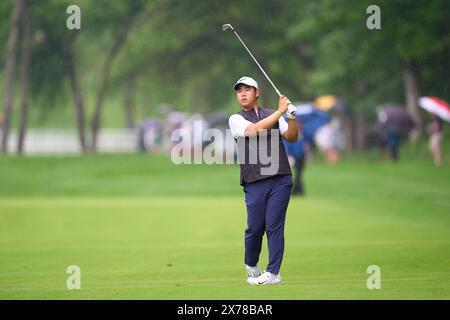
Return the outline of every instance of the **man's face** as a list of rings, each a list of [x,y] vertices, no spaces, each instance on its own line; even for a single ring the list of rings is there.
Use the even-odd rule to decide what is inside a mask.
[[[254,106],[257,101],[257,97],[259,96],[259,91],[255,88],[244,84],[240,84],[237,88],[236,93],[237,99],[240,104],[245,108],[249,108]]]

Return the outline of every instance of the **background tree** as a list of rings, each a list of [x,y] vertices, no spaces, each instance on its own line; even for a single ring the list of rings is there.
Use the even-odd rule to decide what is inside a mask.
[[[420,128],[424,113],[419,111],[416,99],[422,95],[435,95],[449,100],[449,78],[446,72],[449,66],[449,27],[447,22],[448,2],[443,0],[423,1],[378,1],[381,11],[381,30],[369,30],[366,26],[368,1],[333,0],[213,1],[186,2],[173,0],[145,1],[76,1],[28,0],[31,29],[30,83],[29,98],[30,111],[43,119],[72,105],[81,150],[96,149],[98,133],[105,117],[111,117],[109,110],[119,102],[124,110],[119,113],[125,126],[132,127],[139,119],[149,115],[158,116],[158,104],[167,103],[182,111],[207,113],[236,111],[237,106],[230,88],[236,79],[245,74],[254,76],[260,82],[263,106],[272,107],[277,104],[277,96],[235,37],[220,30],[223,23],[233,24],[281,91],[296,102],[309,101],[322,94],[334,94],[345,99],[351,107],[352,145],[363,147],[375,114],[375,107],[386,102],[404,103]],[[0,38],[5,44],[10,39],[8,48],[1,50],[0,58],[6,69],[2,74],[4,83],[4,127],[9,129],[13,107],[14,60],[16,51],[25,58],[25,24],[23,30],[22,47],[17,46],[18,40],[11,14],[18,5],[18,1],[0,3]],[[66,7],[72,4],[80,5],[82,15],[82,30],[69,30],[65,27]],[[19,126],[24,134],[28,108],[22,108],[24,115]],[[20,61],[20,73],[26,74],[26,64]],[[21,96],[26,96],[22,87]]]
[[[20,64],[20,84],[21,90],[20,113],[20,118],[17,151],[19,154],[23,154],[25,135],[27,126],[28,114],[29,87],[30,83],[30,67],[32,55],[32,36],[31,17],[29,12],[28,1],[24,0],[21,22],[23,31],[22,44],[22,50]]]
[[[8,140],[10,124],[10,120],[13,103],[14,93],[14,86],[16,63],[16,52],[19,35],[19,26],[24,4],[24,0],[15,0],[12,9],[11,19],[7,47],[7,54],[4,77],[5,77],[4,84],[4,109],[1,140],[1,152],[6,153],[8,149]]]

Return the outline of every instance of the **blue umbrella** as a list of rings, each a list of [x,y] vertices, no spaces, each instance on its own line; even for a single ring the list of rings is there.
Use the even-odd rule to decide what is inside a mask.
[[[296,116],[296,120],[301,122],[302,126],[302,133],[305,141],[312,143],[314,135],[319,128],[326,124],[330,121],[330,115],[326,112],[317,108],[315,108],[313,104],[300,104],[295,106],[297,110]]]

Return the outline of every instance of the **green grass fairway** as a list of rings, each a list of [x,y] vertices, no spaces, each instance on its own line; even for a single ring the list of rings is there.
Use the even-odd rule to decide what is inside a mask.
[[[306,168],[305,178],[307,198],[291,198],[287,216],[285,255],[281,273],[285,284],[279,286],[255,287],[247,285],[243,261],[246,214],[242,190],[238,184],[239,169],[236,165],[210,166],[175,166],[167,158],[144,155],[97,156],[48,158],[0,157],[0,299],[450,299],[450,164],[435,169],[428,160],[405,160],[397,164],[359,157],[350,158],[335,166],[328,166],[319,161]],[[77,264],[81,269],[81,290],[67,290],[66,267]],[[381,290],[370,290],[366,288],[367,268],[370,264],[381,267]],[[265,268],[267,261],[266,238],[260,263]]]

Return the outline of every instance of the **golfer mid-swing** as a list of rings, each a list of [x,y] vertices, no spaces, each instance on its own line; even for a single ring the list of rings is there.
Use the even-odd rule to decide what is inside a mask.
[[[245,262],[248,276],[247,283],[254,285],[279,284],[282,280],[279,273],[284,251],[284,231],[286,212],[291,194],[292,178],[290,167],[282,141],[282,137],[290,142],[295,142],[298,137],[298,131],[295,119],[295,111],[288,111],[289,100],[284,96],[280,96],[278,109],[275,111],[260,107],[258,103],[259,91],[257,82],[249,77],[242,77],[236,83],[234,87],[237,99],[242,108],[239,112],[230,116],[229,124],[232,135],[238,143],[238,154],[245,152],[245,158],[239,157],[240,161],[240,183],[243,188],[247,210],[247,228],[245,232]],[[258,264],[262,244],[263,236],[266,231],[268,241],[269,259],[267,270],[262,274]],[[266,169],[269,165],[261,160],[259,151],[265,151],[271,160],[276,162],[275,169],[268,174]],[[252,156],[252,151],[257,161],[248,161]],[[257,143],[252,145],[251,139],[256,139]],[[281,116],[286,113],[287,121]],[[265,140],[261,135],[266,135]]]

